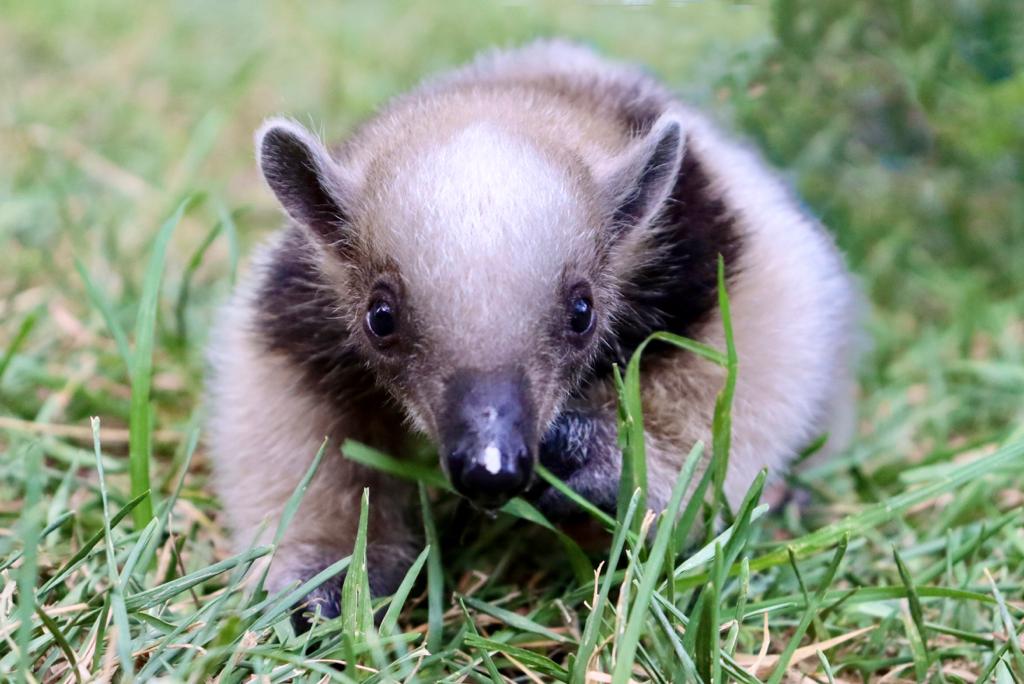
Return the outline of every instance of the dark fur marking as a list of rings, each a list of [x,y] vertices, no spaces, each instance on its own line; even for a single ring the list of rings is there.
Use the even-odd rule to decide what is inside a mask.
[[[315,252],[304,229],[293,224],[275,250],[262,278],[256,297],[258,333],[269,351],[283,354],[302,371],[303,378],[317,394],[347,408],[370,400],[372,406],[385,405],[388,399],[363,359],[350,340],[351,332],[339,316],[338,303],[330,286],[324,281],[316,262]]]
[[[588,78],[578,75],[568,81],[564,75],[558,74],[528,78],[516,78],[496,80],[493,86],[500,91],[508,83],[516,84],[529,89],[535,89],[565,100],[571,106],[577,106],[592,111],[599,111],[616,118],[625,129],[635,136],[641,136],[649,132],[652,125],[668,106],[671,99],[659,85],[640,70],[636,70],[629,80],[609,82],[599,74]],[[470,87],[479,88],[480,84],[474,84]]]
[[[659,257],[642,268],[630,278],[622,293],[628,302],[626,319],[618,321],[610,338],[604,341],[604,350],[592,370],[592,379],[608,377],[613,363],[624,365],[640,343],[653,332],[666,331],[685,336],[692,336],[698,327],[717,307],[717,257],[723,255],[728,280],[735,276],[741,241],[735,218],[721,197],[714,194],[700,161],[690,149],[684,155],[679,176],[668,200],[657,221],[663,226],[656,234],[656,241],[650,248]],[[645,351],[645,361],[674,353],[676,348],[656,344]]]

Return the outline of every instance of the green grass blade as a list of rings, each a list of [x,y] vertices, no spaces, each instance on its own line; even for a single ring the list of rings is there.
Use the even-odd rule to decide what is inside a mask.
[[[153,518],[141,532],[124,562],[120,573],[119,573],[121,585],[127,585],[140,561],[145,553],[147,548],[157,540],[157,534],[160,526],[160,522],[158,518]]]
[[[636,489],[632,472],[632,459],[626,457],[625,450],[627,445],[628,423],[630,419],[629,410],[625,402],[626,388],[618,364],[613,364],[612,373],[617,399],[617,447],[623,455],[621,462],[621,470],[617,497],[616,520],[621,525],[627,507]]]
[[[852,605],[907,598],[906,588],[899,585],[836,590],[827,592],[823,601],[828,604],[840,601],[848,605]],[[978,603],[986,605],[995,605],[995,600],[989,595],[975,591],[943,587],[926,587],[918,586],[916,590],[920,598],[925,599],[929,598],[946,599],[953,601]],[[790,594],[777,596],[748,604],[746,613],[749,615],[793,605],[804,605],[802,597]]]
[[[149,478],[152,418],[151,414],[150,397],[156,320],[167,246],[172,234],[193,201],[191,196],[184,200],[161,227],[156,236],[145,274],[135,329],[135,348],[132,356],[131,373],[130,439],[129,454],[132,497],[150,489]],[[153,517],[153,503],[151,499],[142,502],[133,512],[133,518],[136,528],[143,529]]]
[[[485,647],[477,650],[479,650],[485,666],[493,684],[503,684],[504,680],[497,668],[489,652]],[[458,597],[460,607],[464,617],[464,625],[469,634],[479,638],[479,633],[467,609],[464,601],[465,597]]]
[[[750,579],[749,558],[744,557],[741,562],[741,571],[740,575],[741,583],[741,595],[737,605],[736,620],[742,622],[745,616],[745,610],[750,591]]]
[[[283,510],[275,531],[272,543],[275,555],[278,551],[285,535],[291,524],[308,489],[309,484],[318,470],[328,445],[328,439],[325,437],[309,466],[290,496]],[[256,586],[259,590],[263,589],[269,570],[269,563],[263,567]]]
[[[827,678],[828,684],[835,684],[835,679],[830,661],[821,650],[817,650],[816,653],[823,670]]]
[[[105,539],[107,526],[104,527],[87,540],[75,554],[65,562],[63,566],[45,583],[39,591],[39,600],[44,600],[49,592],[65,580],[69,574],[77,568],[86,558],[99,542]],[[122,520],[148,495],[148,491],[140,494],[130,501],[109,519],[109,526],[112,530]]]
[[[352,440],[346,440],[342,446],[342,453],[348,458],[358,463],[404,479],[421,482],[429,486],[444,490],[451,491],[451,487],[446,478],[436,465],[427,465],[410,460],[401,460],[387,455],[373,448]]]
[[[691,528],[694,523],[710,477],[702,477],[702,481],[695,487],[691,487],[692,481],[699,463],[704,453],[705,447],[703,442],[697,441],[688,455],[681,470],[682,476],[686,483],[684,491],[690,492],[690,498],[681,516],[674,522],[675,528],[673,535],[675,539],[674,552],[675,557],[682,554],[689,544]]]
[[[666,332],[656,332],[647,337],[636,349],[628,361],[625,376],[621,376],[617,367],[613,368],[618,397],[619,441],[623,454],[618,501],[618,516],[620,520],[632,489],[639,488],[643,494],[640,505],[642,511],[646,506],[647,476],[645,436],[643,417],[640,376],[642,355],[649,344],[656,341],[665,342],[727,367],[728,373],[726,384],[716,403],[714,436],[719,445],[716,449],[713,464],[723,461],[724,465],[717,466],[715,472],[721,489],[728,457],[729,441],[726,433],[731,433],[729,414],[734,390],[737,365],[724,281],[724,265],[719,256],[719,300],[723,321],[729,352],[725,355],[705,344]]]
[[[234,286],[237,280],[238,265],[240,258],[240,250],[237,227],[235,222],[236,212],[230,211],[226,205],[218,199],[214,201],[219,223],[227,239],[228,247],[229,271],[228,275],[229,285]]]
[[[646,436],[644,425],[640,379],[640,360],[647,343],[645,340],[637,349],[628,362],[619,397],[622,425],[620,432],[620,440],[623,449],[622,462],[622,477],[630,490],[638,489],[641,493],[639,505],[641,511],[646,510],[647,483]],[[640,520],[636,519],[634,525],[639,526]]]
[[[126,679],[131,680],[134,675],[131,641],[130,622],[120,577],[117,571],[116,557],[111,529],[107,487],[103,469],[103,462],[100,443],[100,419],[92,418],[93,439],[102,504],[108,578],[110,582],[110,603],[117,632],[117,640],[116,645],[122,670]]]
[[[583,684],[586,680],[588,667],[596,649],[604,617],[604,613],[617,567],[627,540],[627,532],[632,528],[632,520],[639,507],[640,493],[635,491],[626,508],[622,519],[616,529],[612,541],[605,573],[598,593],[585,624],[573,666],[571,681],[577,684]]]
[[[132,356],[127,336],[123,327],[115,314],[108,298],[92,279],[84,263],[75,258],[75,267],[85,287],[88,298],[96,309],[100,312],[108,331],[113,339],[124,364],[126,371],[130,377],[132,365]]]
[[[919,681],[923,681],[929,669],[934,662],[934,657],[928,645],[928,633],[925,623],[919,597],[910,574],[897,549],[894,545],[892,551],[900,578],[907,592],[907,597],[911,618],[911,625],[914,633],[908,635],[915,652],[915,671]],[[944,679],[939,671],[939,680]]]
[[[995,651],[986,666],[981,671],[976,681],[981,682],[987,682],[994,681],[998,684],[1018,684],[1007,677],[1006,679],[1000,678],[992,679],[992,675],[1001,664],[1004,669],[1008,670],[1008,666],[1005,658],[1008,652],[1011,644],[1007,643],[1002,645],[999,649]]]
[[[664,331],[661,331],[650,334],[648,341],[660,341],[668,343],[676,347],[690,352],[715,364],[726,368],[729,362],[728,355],[706,344]]]
[[[843,537],[821,581],[821,585],[811,600],[807,605],[804,613],[795,631],[791,634],[787,645],[780,656],[777,664],[768,680],[768,684],[778,684],[782,679],[789,665],[791,659],[807,629],[816,615],[829,587],[830,587],[846,551],[848,544],[848,537]],[[795,554],[792,554],[794,572],[799,574],[795,561]]]
[[[985,568],[986,577],[991,586],[993,595],[998,607],[998,615],[1006,632],[1009,649],[1013,657],[1014,667],[1018,680],[1024,679],[1024,654],[1014,620],[1010,614],[1008,607],[991,573]]]
[[[664,611],[657,600],[651,603],[650,608],[671,645],[681,671],[680,681],[700,683],[704,682],[697,672],[696,666],[683,644],[676,631],[669,621]],[[655,599],[659,598],[655,594]]]
[[[444,609],[443,604],[444,580],[439,540],[428,495],[425,486],[421,483],[419,487],[419,494],[423,518],[424,530],[426,541],[429,548],[427,565],[428,601],[428,618],[427,647],[430,652],[435,653],[441,650],[441,645],[443,637],[443,617]]]
[[[188,339],[187,320],[187,313],[193,278],[201,265],[207,251],[222,230],[222,223],[217,221],[197,247],[188,261],[180,283],[174,309],[178,337],[182,343],[186,343]]]
[[[692,492],[682,515],[677,523],[677,532],[676,545],[677,555],[683,554],[687,549],[694,538],[696,540],[694,526],[696,524],[698,515],[705,509],[705,498],[712,479],[712,469],[708,463],[697,485]],[[705,548],[713,548],[713,539],[710,543],[705,544]]]
[[[299,602],[315,589],[347,569],[351,561],[351,557],[347,556],[340,559],[296,587],[290,587],[258,604],[251,606],[242,616],[249,620],[255,615],[260,615],[250,629],[254,631],[264,629],[285,618]],[[241,561],[233,563],[232,567],[251,560],[269,552],[273,547],[265,547],[250,550],[238,557]],[[262,550],[262,554],[255,553]],[[226,566],[224,570],[231,568]]]
[[[767,511],[768,505],[755,506],[760,499],[767,472],[762,470],[751,485],[741,505],[739,515],[733,524],[717,537],[682,563],[675,571],[670,579],[677,577],[693,567],[711,560],[713,564],[712,572],[708,577],[709,582],[701,593],[694,607],[694,614],[704,615],[705,603],[715,598],[724,588],[728,573],[746,544],[751,534],[751,523]],[[697,648],[697,639],[701,638],[702,633],[690,631],[684,640],[685,645],[691,648]],[[717,675],[718,656],[716,655],[712,665],[713,674]],[[719,647],[716,641],[715,649],[717,655]],[[717,607],[714,617],[717,621]],[[722,574],[716,575],[716,571]]]
[[[477,611],[494,617],[510,627],[520,631],[539,635],[558,643],[567,643],[573,641],[564,636],[518,613],[513,612],[470,597],[461,597],[460,600],[472,607]]]
[[[349,653],[346,671],[357,680],[361,678],[357,667],[358,661],[355,656],[354,642],[364,640],[373,628],[373,618],[368,578],[366,554],[369,507],[369,489],[364,487],[360,502],[360,512],[356,538],[351,558],[351,562],[342,587],[341,612],[344,639]]]
[[[755,478],[742,502],[734,523],[730,526],[728,538],[722,539],[723,549],[722,567],[724,572],[735,564],[739,555],[744,549],[752,534],[753,529],[752,524],[756,519],[768,511],[767,505],[758,506],[768,474],[766,469],[762,469]],[[723,586],[725,574],[718,578],[719,586]]]
[[[732,425],[731,410],[734,397],[739,365],[732,327],[729,299],[726,290],[724,258],[719,253],[717,265],[717,282],[719,311],[722,322],[726,346],[727,370],[725,384],[716,398],[712,424],[712,483],[714,499],[709,522],[717,519],[718,511],[725,510],[727,522],[731,520],[728,503],[724,495],[725,478],[727,473],[731,444]]]
[[[614,518],[598,508],[586,499],[573,490],[542,465],[538,463],[535,467],[535,471],[544,481],[601,523],[609,530],[614,530],[616,522]]]
[[[106,630],[111,610],[112,592],[105,592],[101,608],[96,615],[97,618],[94,624],[92,631],[95,635],[94,641],[97,645],[93,653],[92,665],[91,666],[94,671],[98,668],[105,650],[101,645],[105,644]]]
[[[465,644],[472,647],[506,654],[519,662],[556,681],[569,682],[569,674],[567,670],[548,658],[531,651],[490,639],[484,638],[474,634],[468,634],[465,639]]]
[[[149,653],[149,659],[138,674],[138,681],[148,681],[153,678],[161,663],[160,658],[172,645],[176,646],[181,643],[180,637],[187,632],[194,630],[195,624],[202,622],[209,622],[208,616],[216,612],[228,599],[229,595],[225,594],[208,601],[197,609],[190,620],[184,620],[171,630],[166,632],[163,638],[153,651]],[[138,617],[149,624],[153,618],[143,611],[138,611]]]
[[[192,588],[220,575],[240,565],[244,565],[269,554],[274,547],[268,546],[258,546],[224,560],[207,566],[171,581],[129,596],[125,600],[127,608],[132,611],[143,610],[157,606]]]
[[[20,324],[11,341],[4,351],[3,355],[0,359],[0,384],[5,374],[15,355],[27,339],[32,330],[38,322],[40,315],[40,310],[36,309],[28,313]]]
[[[419,555],[410,567],[398,588],[392,596],[380,626],[380,633],[385,636],[391,636],[396,630],[399,617],[407,599],[428,557],[430,550],[429,544]]]
[[[23,545],[22,563],[16,572],[18,599],[16,613],[20,622],[16,636],[16,644],[19,655],[18,672],[19,681],[28,681],[31,677],[31,669],[34,658],[31,651],[32,617],[35,612],[36,598],[36,584],[38,573],[38,549],[43,520],[42,499],[44,475],[42,469],[42,455],[38,445],[32,444],[24,451],[26,483],[21,516],[19,522],[19,532]]]
[[[144,569],[149,568],[158,548],[159,544],[167,530],[175,504],[179,499],[196,450],[199,442],[199,428],[194,428],[189,433],[185,445],[184,455],[179,477],[174,489],[169,497],[162,502],[159,515],[155,519],[158,523],[152,535],[150,543],[146,544],[139,555],[138,566]]]
[[[326,436],[313,459],[284,507],[273,541],[275,548],[280,545],[299,507],[311,481],[318,470],[328,444]]]
[[[731,541],[737,528],[736,524],[734,523],[709,542],[689,555],[674,571],[674,577],[685,580],[689,580],[686,574],[701,566],[713,561],[715,544],[726,544]],[[750,514],[750,522],[757,521],[769,512],[769,508],[765,503],[753,509]],[[701,583],[707,578],[701,577],[696,580]],[[687,584],[681,583],[679,588],[686,588]],[[732,567],[739,571],[738,565]]]
[[[625,631],[617,646],[617,659],[612,674],[612,684],[627,684],[631,676],[634,658],[641,636],[641,630],[646,622],[649,604],[664,565],[664,558],[672,539],[672,534],[682,501],[692,473],[683,469],[678,476],[667,507],[662,513],[655,536],[654,542],[643,569],[642,579],[634,597]],[[699,442],[692,449],[688,460],[693,461],[702,450],[702,446]]]
[[[981,544],[993,537],[1007,526],[1010,522],[1017,522],[1018,524],[1024,510],[1017,508],[994,520],[988,521],[980,526],[980,530],[965,543],[949,550],[948,556],[917,574],[917,584],[928,584],[942,575],[947,569],[947,564],[951,565],[961,562],[979,549]]]
[[[67,638],[56,622],[41,608],[38,604],[35,608],[35,612],[45,627],[51,634],[67,661],[76,681],[82,682],[81,674],[78,667],[77,658]]]
[[[688,629],[684,644],[694,651],[697,670],[702,679],[713,684],[720,682],[720,659],[719,620],[718,609],[720,589],[716,578],[720,576],[721,559],[721,546],[716,543],[711,575],[709,580],[702,591],[697,606],[693,609],[698,618],[696,629]]]

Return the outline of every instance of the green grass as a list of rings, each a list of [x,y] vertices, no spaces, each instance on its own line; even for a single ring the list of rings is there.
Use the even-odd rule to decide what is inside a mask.
[[[574,681],[875,681],[1024,681],[1024,119],[1024,20],[1016,2],[789,0],[749,5],[704,1],[628,8],[587,3],[539,4],[127,3],[6,1],[0,14],[0,232],[0,538],[0,681],[92,681],[111,677],[184,681]],[[674,501],[680,517],[648,516],[631,484],[645,481],[635,365],[622,369],[622,423],[628,477],[620,501],[609,544],[590,554],[521,501],[470,525],[437,473],[349,443],[344,456],[421,481],[425,548],[394,598],[367,602],[364,546],[285,595],[266,595],[258,564],[274,546],[229,553],[200,435],[204,336],[251,246],[279,225],[280,215],[256,173],[250,136],[264,116],[285,112],[338,137],[389,96],[483,48],[550,34],[569,35],[649,66],[683,94],[750,138],[787,176],[832,230],[863,284],[867,306],[858,437],[842,455],[791,476],[811,502],[766,513],[756,502],[760,480],[724,531],[699,529],[701,506]],[[302,636],[293,635],[286,612],[293,599],[347,570],[343,615]],[[697,483],[714,508],[728,449],[729,395],[718,404],[712,470]],[[729,349],[692,349],[734,369]],[[677,492],[695,475],[684,467]],[[378,632],[367,616],[384,615]]]

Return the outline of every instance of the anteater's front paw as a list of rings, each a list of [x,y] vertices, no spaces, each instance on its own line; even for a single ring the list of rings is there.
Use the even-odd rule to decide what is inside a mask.
[[[599,508],[609,512],[615,510],[620,470],[618,466],[615,425],[604,416],[577,411],[567,411],[559,416],[549,429],[540,445],[539,456],[540,463],[576,492]],[[550,520],[562,520],[574,517],[584,512],[565,495],[545,483],[539,483],[531,492],[531,499]]]
[[[394,594],[411,564],[415,547],[412,541],[388,544],[370,544],[367,548],[367,562],[368,582],[371,598],[378,598]],[[321,620],[333,619],[341,614],[342,590],[347,573],[342,572],[328,580],[305,596],[294,608],[291,617],[293,627],[297,633],[304,633],[310,629],[314,617],[318,614]],[[337,558],[330,557],[330,562],[325,561],[311,566],[304,572],[298,573],[297,578],[302,582],[308,581],[335,562]],[[379,609],[373,616],[378,625],[384,616],[384,609]]]
[[[565,411],[552,423],[540,444],[538,454],[540,463],[560,479],[566,479],[586,464],[590,456],[590,446],[594,439],[595,426],[593,421],[587,414],[576,411]]]
[[[341,613],[341,598],[345,572],[331,578],[309,593],[295,606],[291,615],[292,625],[297,634],[305,633],[312,627],[313,621],[318,615],[320,620],[328,620],[338,617]],[[324,569],[320,568],[305,574],[301,582],[307,581]]]
[[[573,491],[602,511],[614,515],[616,509],[619,477],[618,469],[612,469],[599,462],[591,462],[573,473],[562,481]],[[586,514],[582,508],[561,492],[550,486],[543,486],[535,495],[533,500],[535,504],[547,518],[553,521],[570,521]]]

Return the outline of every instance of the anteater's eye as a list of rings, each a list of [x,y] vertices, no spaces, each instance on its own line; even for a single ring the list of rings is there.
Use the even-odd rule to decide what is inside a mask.
[[[386,300],[379,299],[372,302],[366,314],[365,323],[367,328],[371,334],[379,338],[384,338],[390,336],[395,332],[397,325],[394,308],[390,302]]]
[[[592,302],[588,296],[576,296],[571,300],[570,307],[569,325],[572,332],[576,335],[583,336],[590,332],[594,323],[594,315]]]

